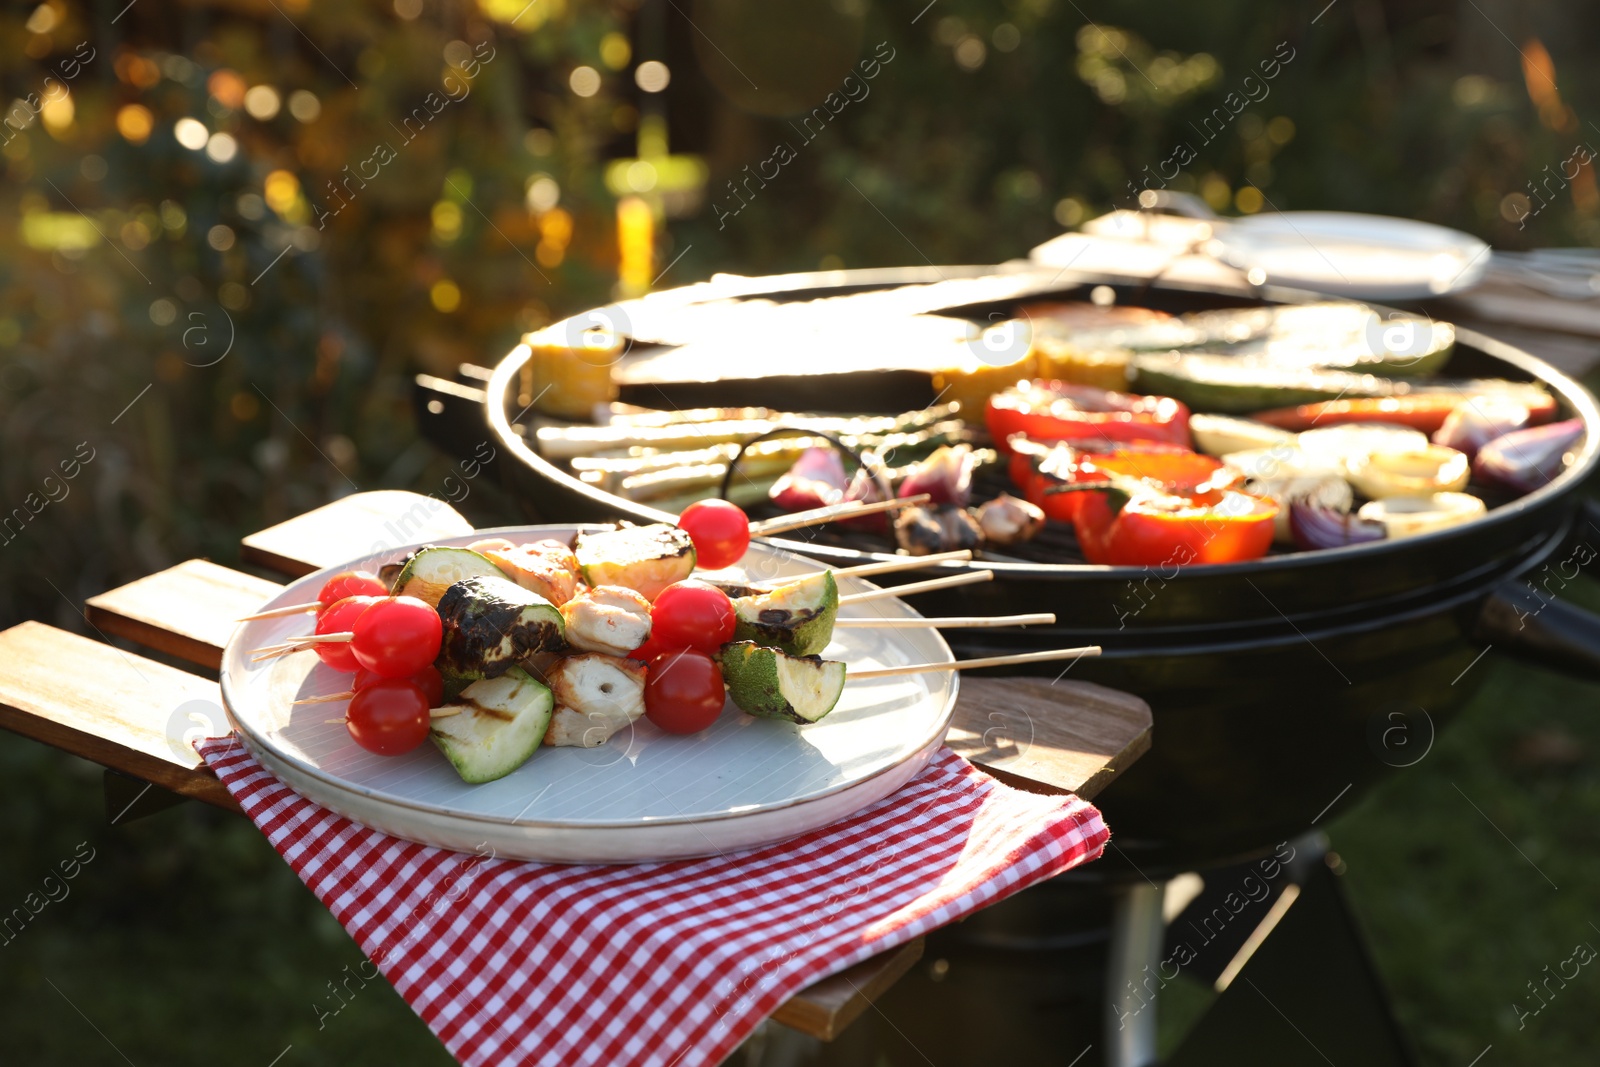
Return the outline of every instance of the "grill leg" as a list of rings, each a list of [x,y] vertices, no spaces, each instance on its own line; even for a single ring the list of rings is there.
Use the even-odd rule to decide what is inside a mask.
[[[1105,1027],[1106,1067],[1149,1067],[1157,1063],[1157,1023],[1155,999],[1164,934],[1163,906],[1165,886],[1146,882],[1118,889],[1114,904],[1107,974]]]

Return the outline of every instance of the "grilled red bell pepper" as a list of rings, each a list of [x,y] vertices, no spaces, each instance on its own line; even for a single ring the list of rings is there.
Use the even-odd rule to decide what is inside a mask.
[[[1103,490],[1057,493],[1084,498],[1073,521],[1083,555],[1091,564],[1159,566],[1233,562],[1261,558],[1271,546],[1278,506],[1271,501],[1233,490],[1217,489],[1187,494],[1164,493],[1137,488],[1119,479],[1117,485]]]
[[[1080,440],[1114,442],[1155,441],[1189,446],[1189,409],[1173,398],[1125,394],[1089,386],[1037,378],[989,397],[985,420],[994,440],[1004,447],[1011,435],[1021,433],[1036,441]]]
[[[1169,492],[1191,493],[1204,483],[1218,484],[1218,471],[1226,471],[1220,460],[1174,445],[1157,442],[1131,442],[1116,448],[1084,442],[1058,443],[1047,449],[1018,437],[1009,442],[1014,449],[1008,472],[1026,499],[1043,509],[1049,518],[1071,523],[1084,497],[1079,493],[1050,493],[1053,486],[1104,481],[1108,474],[1140,479]]]

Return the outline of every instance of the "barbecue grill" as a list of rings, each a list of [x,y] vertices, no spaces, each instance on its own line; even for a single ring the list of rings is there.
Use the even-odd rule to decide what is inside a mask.
[[[1108,856],[1154,876],[1250,857],[1307,830],[1336,798],[1350,799],[1395,769],[1415,762],[1485,674],[1473,668],[1487,648],[1600,678],[1600,619],[1552,597],[1595,554],[1584,541],[1600,537],[1600,513],[1578,493],[1598,462],[1600,413],[1591,394],[1571,379],[1527,353],[1470,331],[1459,329],[1450,375],[1542,382],[1558,399],[1563,418],[1580,417],[1590,429],[1570,466],[1549,485],[1463,525],[1414,537],[1315,552],[1283,553],[1247,563],[1159,569],[1087,565],[1074,554],[1070,537],[1020,547],[994,562],[995,580],[917,601],[928,614],[1056,612],[1059,625],[1017,631],[953,631],[947,635],[959,654],[973,656],[1086,643],[1102,644],[1104,655],[1072,664],[1071,676],[1139,693],[1155,710],[1158,745],[1099,799],[1121,850]],[[991,268],[942,268],[737,279],[677,291],[682,299],[801,301],[922,286],[996,282],[1006,295],[959,302],[941,312],[984,322],[1028,301],[1114,296],[1117,302],[1175,312],[1310,300],[1310,294],[1270,289],[1225,289]],[[512,352],[476,391],[442,383],[420,393],[419,415],[435,441],[482,440],[484,420],[500,453],[501,477],[535,519],[669,521],[675,517],[599,490],[538,454],[521,419],[517,384],[524,353]],[[623,392],[622,400],[649,406],[766,405],[785,410],[836,410],[845,389],[798,375],[775,381],[708,382]],[[925,377],[882,371],[854,376],[847,391],[850,410],[898,412],[935,399]],[[810,542],[780,538],[775,543],[840,567],[867,562],[892,550],[882,538],[829,528]],[[1027,744],[1026,724],[1014,724],[1017,744]],[[1002,489],[1002,473],[977,491]],[[890,577],[917,581],[925,572]]]

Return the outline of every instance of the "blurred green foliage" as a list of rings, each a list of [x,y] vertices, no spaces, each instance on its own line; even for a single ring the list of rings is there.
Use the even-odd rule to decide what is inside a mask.
[[[840,266],[1000,261],[1129,198],[1128,181],[1188,141],[1196,157],[1173,182],[1225,211],[1333,207],[1413,216],[1467,229],[1502,247],[1593,244],[1600,235],[1592,167],[1534,207],[1514,199],[1596,133],[1596,73],[1584,64],[1600,15],[1590,7],[1433,0],[1342,0],[1322,11],[1242,0],[1173,5],[1027,0],[954,0],[868,5],[865,0],[787,0],[765,14],[731,3],[541,0],[191,0],[181,5],[51,2],[0,14],[0,88],[11,102],[0,138],[0,512],[0,626],[33,617],[80,629],[84,597],[197,554],[234,563],[239,536],[360,487],[437,491],[454,465],[418,439],[410,411],[410,374],[496,359],[521,332],[612,297],[617,276],[616,203],[602,164],[634,154],[640,117],[665,117],[672,151],[702,156],[711,176],[704,194],[670,197],[653,258],[664,287],[725,270],[758,273]],[[5,819],[0,821],[0,907],[12,907],[84,839],[100,851],[60,902],[0,953],[5,1048],[21,1062],[114,1062],[68,997],[139,1061],[232,1058],[265,1064],[293,1043],[292,1063],[445,1059],[389,989],[371,988],[321,1034],[310,1004],[357,951],[247,824],[192,807],[125,828],[104,828],[92,768],[0,734]],[[1389,831],[1351,830],[1353,881],[1408,1023],[1436,1062],[1460,1062],[1494,1039],[1497,1062],[1570,1062],[1594,1031],[1581,1011],[1515,1041],[1503,1032],[1501,974],[1532,974],[1571,926],[1542,924],[1524,947],[1491,906],[1538,912],[1540,884],[1490,892],[1518,863],[1455,847],[1476,823],[1409,817],[1453,802],[1395,787],[1378,799]],[[1594,814],[1590,769],[1551,785],[1512,780],[1492,760],[1462,773],[1532,836],[1549,807],[1514,808],[1525,789]],[[789,125],[881,43],[895,56],[814,140]],[[721,227],[709,204],[783,141],[797,158]],[[1195,128],[1285,44],[1294,56],[1220,135],[1203,144]],[[1508,685],[1504,676],[1478,704],[1582,699],[1567,690]],[[477,482],[462,509],[485,522],[514,518],[513,501]],[[672,81],[661,95],[639,91],[632,73],[644,58],[666,61]],[[1470,760],[1497,728],[1462,732],[1439,759]],[[1582,845],[1577,819],[1548,832],[1551,853]],[[1573,895],[1597,880],[1573,864]]]

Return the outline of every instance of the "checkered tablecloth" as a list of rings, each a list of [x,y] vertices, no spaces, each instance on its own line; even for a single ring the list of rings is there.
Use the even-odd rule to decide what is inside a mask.
[[[455,1057],[467,1066],[522,1064],[697,1067],[722,1061],[769,1013],[810,983],[997,901],[1023,888],[1099,856],[1110,836],[1096,808],[1075,797],[1033,795],[1003,786],[945,748],[920,775],[894,795],[831,826],[776,845],[709,858],[628,866],[588,867],[527,863],[418,845],[360,825],[295,794],[229,738],[203,742],[201,752],[249,817]]]

